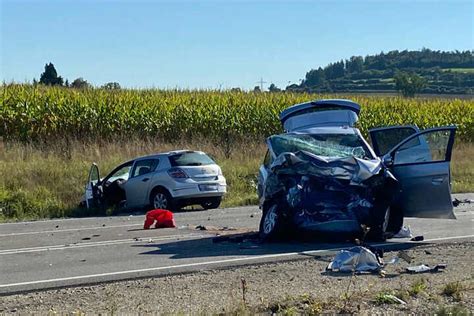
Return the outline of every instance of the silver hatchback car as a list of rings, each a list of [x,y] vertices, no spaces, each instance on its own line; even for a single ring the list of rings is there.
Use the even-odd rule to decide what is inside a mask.
[[[156,154],[137,158],[126,162],[116,167],[104,178],[100,178],[99,167],[94,163],[91,167],[82,204],[88,208],[95,207],[115,207],[129,209],[143,208],[175,210],[188,205],[199,204],[206,209],[218,208],[226,191],[226,181],[219,166],[205,152],[186,150],[179,150]]]

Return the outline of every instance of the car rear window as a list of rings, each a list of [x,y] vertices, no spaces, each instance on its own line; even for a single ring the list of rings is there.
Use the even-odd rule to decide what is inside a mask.
[[[214,164],[215,163],[210,157],[203,153],[197,152],[182,152],[184,153],[180,153],[169,156],[169,158],[171,166],[175,167],[180,166],[198,166]]]

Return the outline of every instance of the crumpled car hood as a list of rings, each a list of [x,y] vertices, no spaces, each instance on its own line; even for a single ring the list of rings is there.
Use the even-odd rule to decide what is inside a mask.
[[[304,151],[299,151],[295,153],[287,152],[281,154],[275,159],[270,168],[275,173],[297,174],[304,175],[312,175],[322,177],[329,177],[346,180],[350,180],[352,185],[356,185],[361,183],[374,175],[379,173],[382,168],[382,164],[380,159],[366,160],[355,157],[339,158],[326,157],[320,156]]]

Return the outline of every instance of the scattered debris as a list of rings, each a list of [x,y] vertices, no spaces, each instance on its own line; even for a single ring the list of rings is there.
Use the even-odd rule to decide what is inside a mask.
[[[233,231],[237,230],[237,229],[233,227],[229,227],[225,226],[224,227],[210,226],[199,225],[194,228],[197,230],[215,231]]]
[[[167,210],[160,209],[156,209],[150,211],[146,213],[146,218],[144,224],[144,229],[150,229],[150,228],[156,220],[156,222],[154,228],[175,228],[176,226],[173,213],[171,211]]]
[[[424,240],[424,236],[422,235],[418,235],[420,236],[416,236],[410,239],[410,241],[422,241]]]
[[[381,294],[379,298],[384,302],[394,304],[399,304],[406,305],[406,302],[402,300],[394,295],[390,294]]]
[[[406,268],[406,272],[411,273],[419,273],[432,272],[430,273],[436,272],[440,272],[446,268],[448,266],[445,264],[439,264],[433,267],[430,267],[426,265],[422,264],[422,265],[408,267]]]
[[[364,247],[360,246],[350,248],[349,250],[341,250],[329,264],[326,269],[327,271],[340,272],[377,272],[381,270],[382,264],[379,256],[370,250]]]
[[[258,239],[258,234],[256,233],[248,233],[244,234],[240,234],[230,235],[219,236],[215,237],[212,239],[213,243],[227,242],[240,243],[248,241],[253,241]]]
[[[398,252],[398,257],[402,259],[408,263],[411,263],[413,259],[412,257],[408,255],[408,253],[402,250]]]
[[[460,200],[456,198],[452,201],[452,203],[454,207],[458,207],[461,204],[469,204],[474,203],[474,200],[468,199],[464,199]]]
[[[403,226],[398,233],[393,236],[392,238],[412,238],[413,236],[411,230],[409,226]]]

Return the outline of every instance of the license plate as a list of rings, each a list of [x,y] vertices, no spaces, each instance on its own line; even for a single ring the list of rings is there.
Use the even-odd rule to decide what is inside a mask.
[[[199,187],[200,191],[216,191],[218,190],[218,186],[215,184],[200,184]]]

